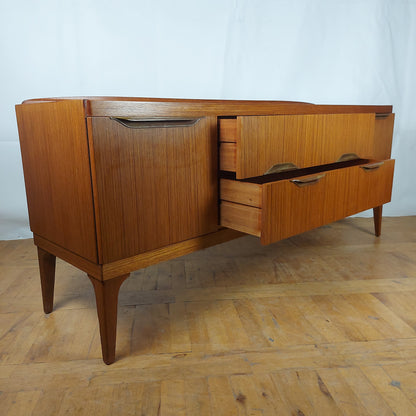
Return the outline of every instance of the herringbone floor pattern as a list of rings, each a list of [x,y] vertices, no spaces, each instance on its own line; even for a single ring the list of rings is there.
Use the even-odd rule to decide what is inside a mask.
[[[416,217],[384,218],[381,238],[374,238],[372,220],[360,218],[347,219],[269,246],[261,246],[256,238],[246,237],[135,272],[123,285],[120,292],[117,351],[117,361],[109,367],[102,363],[93,289],[85,274],[58,260],[54,312],[47,317],[42,313],[36,252],[31,240],[0,241],[0,415],[101,415],[321,415],[416,415]]]

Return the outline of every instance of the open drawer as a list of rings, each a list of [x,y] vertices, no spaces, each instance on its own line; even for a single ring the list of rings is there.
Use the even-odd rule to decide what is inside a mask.
[[[322,165],[355,158],[384,160],[390,157],[391,136],[394,119],[394,114],[352,113],[350,114],[314,114],[292,115],[254,116],[239,116],[219,119],[220,161],[220,170],[235,172],[237,179],[241,179],[264,175],[289,164],[299,168]]]
[[[346,217],[359,212],[385,204],[391,200],[394,160],[378,161],[358,160],[345,167],[345,163],[328,165],[313,169],[305,169],[298,171],[285,172],[274,176],[273,181],[267,182],[267,176],[241,181],[230,179],[221,179],[220,184],[220,225],[260,237],[262,244],[268,244]]]

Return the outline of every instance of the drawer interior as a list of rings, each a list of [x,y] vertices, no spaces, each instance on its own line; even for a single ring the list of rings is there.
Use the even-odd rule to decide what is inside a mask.
[[[351,166],[364,165],[371,163],[378,163],[378,160],[366,159],[362,159],[358,158],[342,162],[331,163],[317,166],[313,166],[301,169],[293,169],[280,172],[263,175],[242,179],[237,179],[235,172],[229,172],[225,171],[221,172],[221,178],[228,179],[237,180],[242,183],[264,184],[272,182],[276,182],[303,176],[317,174],[317,173],[346,168]]]

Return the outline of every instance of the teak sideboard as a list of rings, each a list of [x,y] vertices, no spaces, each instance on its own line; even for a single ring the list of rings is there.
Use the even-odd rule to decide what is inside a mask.
[[[37,99],[25,101],[16,107],[30,222],[38,255],[44,311],[49,314],[53,308],[56,256],[87,273],[94,287],[104,363],[111,364],[115,359],[118,291],[130,272],[247,234],[258,236],[262,244],[268,244],[372,208],[374,212],[375,235],[380,235],[383,204],[391,200],[394,160],[390,160],[394,117],[391,106],[316,105],[307,103],[274,101],[238,101],[95,97]]]

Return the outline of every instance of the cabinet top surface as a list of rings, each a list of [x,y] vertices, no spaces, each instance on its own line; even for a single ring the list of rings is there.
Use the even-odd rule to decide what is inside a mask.
[[[384,114],[392,112],[392,105],[323,105],[304,102],[288,101],[242,100],[177,99],[171,98],[123,97],[86,97],[79,97],[37,98],[23,101],[23,105],[30,104],[55,103],[71,100],[83,101],[85,110],[85,116],[145,117],[176,117],[185,115],[194,116],[231,116],[260,114],[267,115],[292,114],[346,113],[371,113]]]

